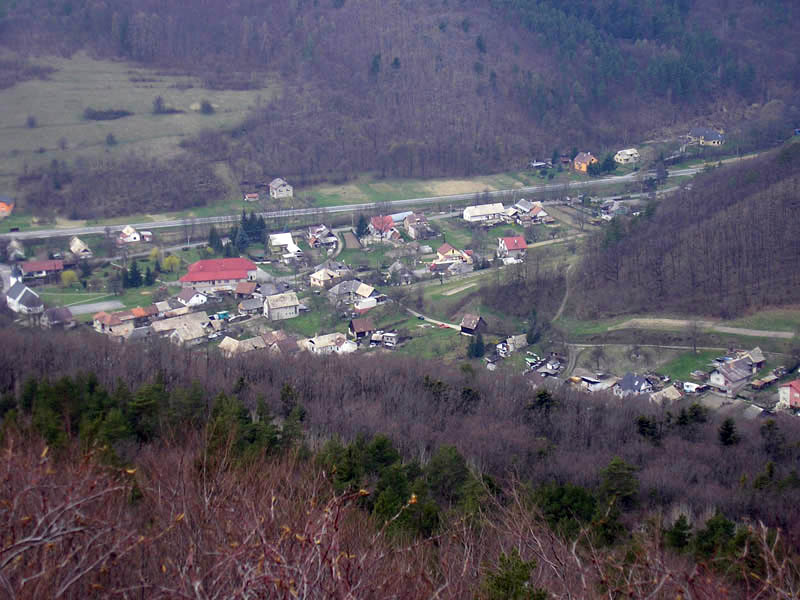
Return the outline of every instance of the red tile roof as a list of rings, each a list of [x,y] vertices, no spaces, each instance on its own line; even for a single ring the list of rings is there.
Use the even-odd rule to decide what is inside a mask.
[[[355,333],[364,333],[368,332],[375,331],[375,326],[371,318],[357,318],[351,320],[350,325],[351,330]]]
[[[63,260],[43,260],[41,261],[29,261],[23,262],[21,266],[24,273],[27,273],[43,271],[59,271],[63,270]]]
[[[374,229],[382,233],[385,233],[391,230],[393,226],[393,220],[391,216],[387,215],[385,216],[377,216],[371,218],[371,223]]]
[[[238,283],[235,289],[235,294],[243,294],[248,295],[254,293],[257,287],[257,282],[243,281]]]
[[[800,379],[799,379],[787,383],[780,386],[781,387],[789,387],[794,391],[797,393],[800,393]]]
[[[455,250],[454,246],[453,248],[449,243],[444,243],[437,251],[438,254],[440,254],[444,255],[453,250]]]
[[[515,250],[519,250],[526,249],[527,247],[524,237],[520,236],[515,236],[513,237],[506,237],[502,238],[506,248],[510,251]]]
[[[93,320],[98,321],[106,326],[119,325],[121,324],[121,320],[113,314],[110,314],[104,311],[102,311],[93,315]]]
[[[180,282],[198,282],[224,280],[248,279],[248,271],[253,271],[257,269],[256,265],[250,260],[241,258],[226,258],[224,259],[215,259],[201,260],[189,266],[187,274],[180,278]]]

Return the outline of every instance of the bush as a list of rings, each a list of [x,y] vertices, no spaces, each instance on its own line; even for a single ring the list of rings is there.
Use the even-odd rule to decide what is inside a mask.
[[[215,111],[213,104],[207,100],[203,100],[201,103],[201,113],[207,115],[213,114]]]
[[[113,133],[109,133],[106,137],[106,138],[105,142],[107,146],[113,146],[117,144],[117,141]]]
[[[107,120],[115,120],[132,115],[133,113],[129,111],[120,109],[108,109],[100,110],[87,107],[85,110],[83,115],[86,120],[96,120],[100,121]]]
[[[26,120],[26,126],[29,128],[33,128],[37,127],[37,120],[35,116],[29,115]]]

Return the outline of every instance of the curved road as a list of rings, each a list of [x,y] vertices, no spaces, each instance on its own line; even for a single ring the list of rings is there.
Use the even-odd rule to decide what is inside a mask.
[[[632,173],[622,176],[615,176],[602,179],[579,182],[546,184],[506,190],[405,199],[376,203],[351,204],[328,207],[316,207],[255,213],[266,220],[298,216],[321,215],[333,213],[375,209],[381,207],[406,207],[410,206],[464,201],[487,198],[492,199],[500,198],[509,192],[522,193],[533,193],[565,189],[575,190],[586,188],[608,186],[635,180],[640,173]],[[98,225],[83,227],[25,231],[4,234],[0,234],[0,239],[36,239],[105,233],[107,229],[111,232],[119,232],[125,225]],[[180,227],[188,224],[221,224],[238,222],[241,217],[237,215],[186,218],[140,223],[130,223],[135,229],[145,230]],[[688,168],[669,172],[668,177],[696,175],[702,168]]]

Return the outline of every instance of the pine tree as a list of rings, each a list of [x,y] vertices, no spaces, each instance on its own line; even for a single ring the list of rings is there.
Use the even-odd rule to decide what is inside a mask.
[[[215,226],[212,225],[209,231],[209,237],[208,244],[215,252],[219,253],[222,249],[221,240]]]
[[[249,245],[250,245],[250,241],[248,236],[244,229],[240,227],[239,229],[234,243],[239,253],[244,253]]]
[[[128,287],[136,288],[142,286],[142,276],[138,266],[138,262],[134,260],[132,263],[127,275],[128,283]]]
[[[724,446],[729,446],[737,444],[740,439],[736,430],[736,426],[734,420],[730,418],[726,418],[722,423],[718,431],[719,442]]]
[[[485,352],[485,344],[482,335],[479,331],[475,338],[474,354],[475,358],[480,358],[484,356]]]
[[[691,528],[685,515],[681,515],[672,526],[665,533],[665,541],[667,546],[681,552],[688,546],[691,535]]]
[[[147,266],[145,274],[144,281],[146,286],[152,286],[155,282],[155,273],[151,270],[149,266]]]
[[[359,238],[363,237],[366,235],[368,228],[368,221],[365,215],[363,213],[359,215],[358,223],[356,227],[356,236]]]

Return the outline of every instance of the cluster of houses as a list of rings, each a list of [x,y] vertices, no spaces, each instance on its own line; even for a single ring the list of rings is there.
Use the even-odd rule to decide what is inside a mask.
[[[469,224],[479,224],[489,227],[502,223],[516,223],[523,226],[538,224],[551,224],[556,221],[546,212],[541,202],[522,199],[512,206],[507,208],[501,203],[492,203],[465,207],[462,215],[463,219]]]

